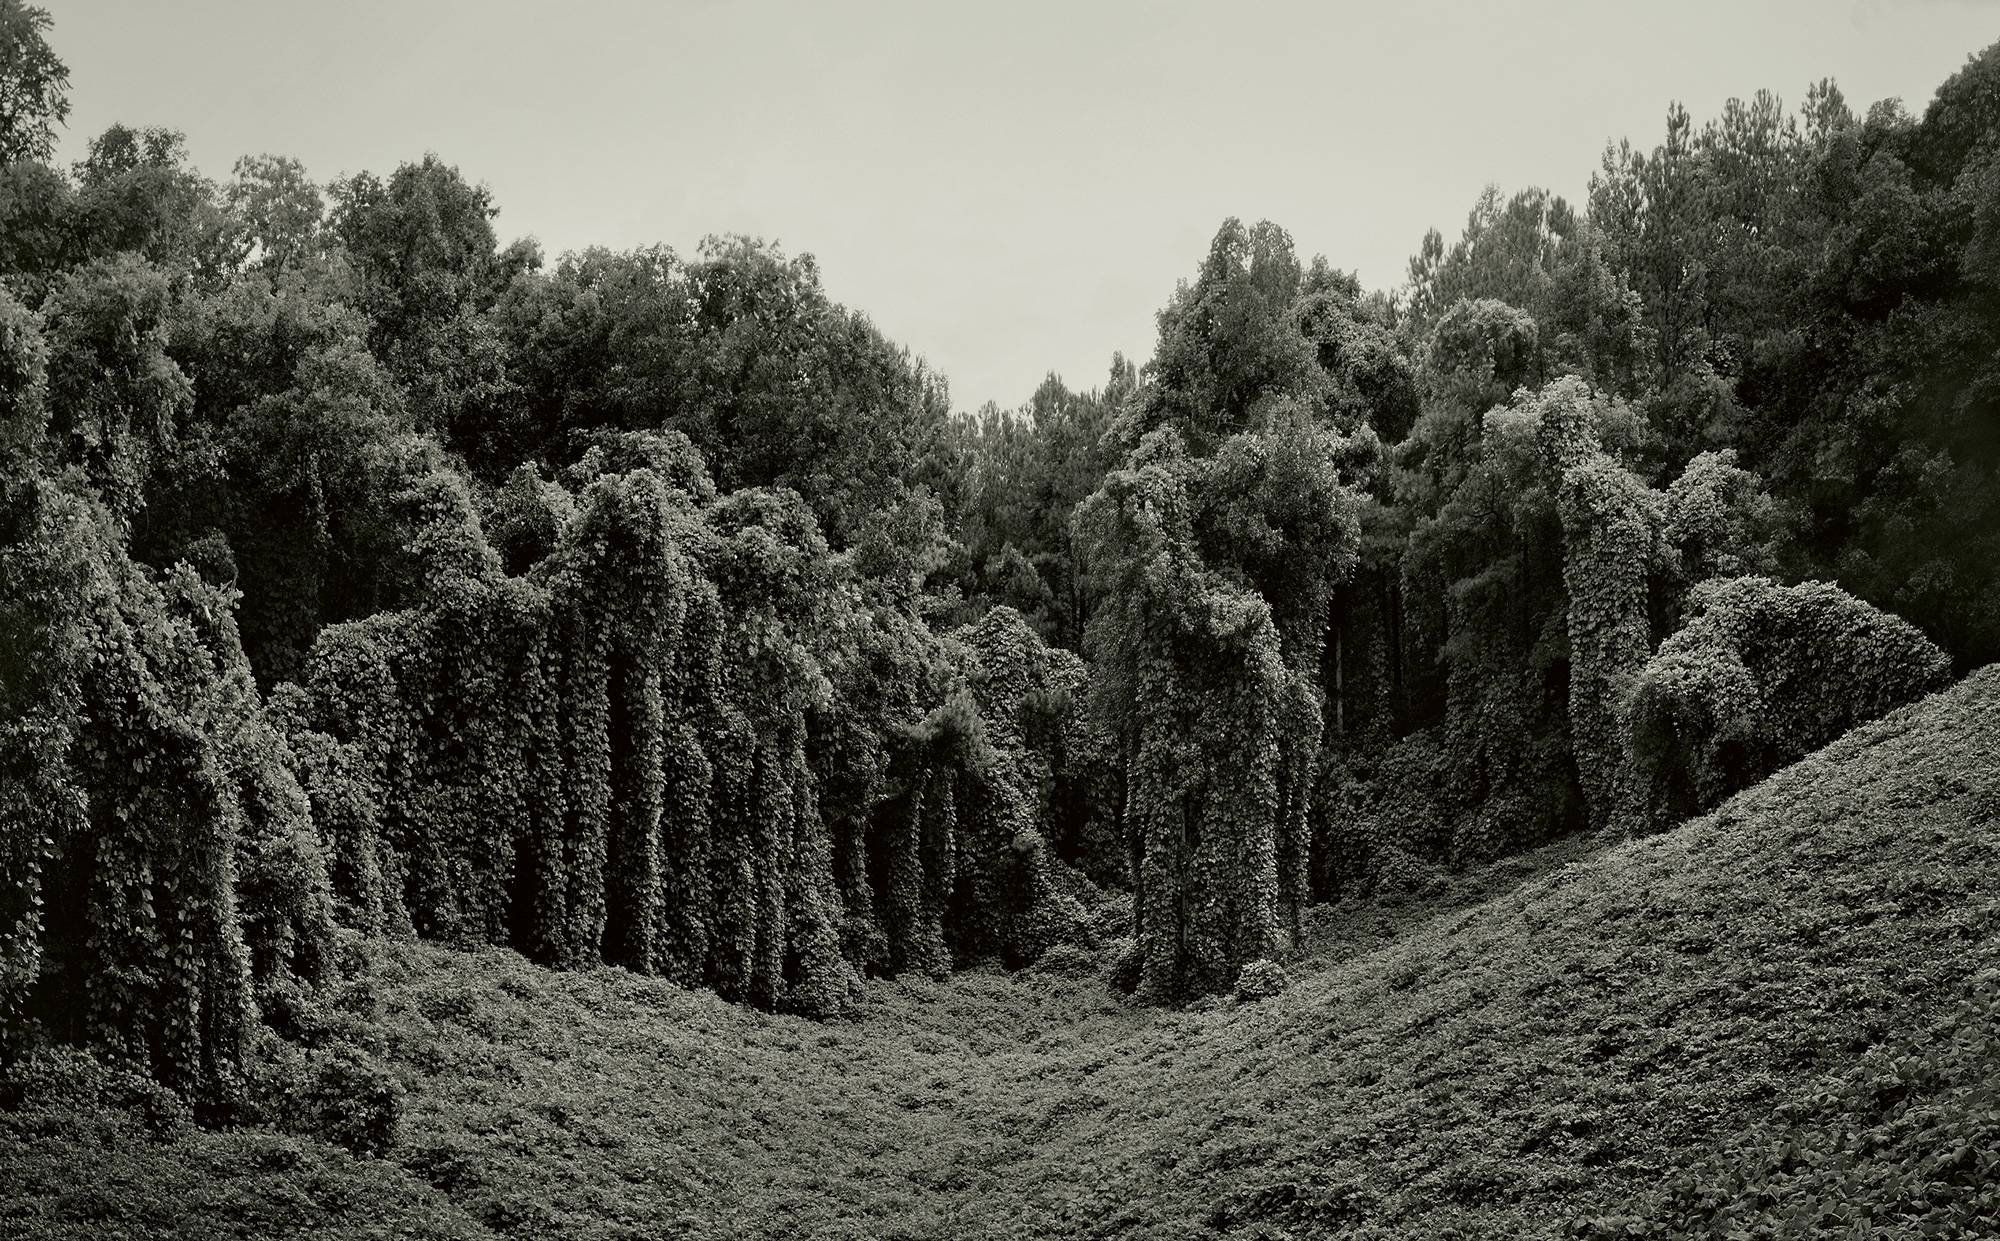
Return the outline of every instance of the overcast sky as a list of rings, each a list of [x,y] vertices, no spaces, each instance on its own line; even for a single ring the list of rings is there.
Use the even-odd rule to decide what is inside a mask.
[[[1769,87],[1793,106],[1816,79],[1832,76],[1856,108],[1893,95],[1919,114],[1936,86],[2000,33],[1996,0],[1755,0],[1197,5],[1143,0],[991,3],[527,3],[520,0],[39,0],[56,18],[51,41],[72,71],[72,113],[60,156],[70,161],[110,122],[181,128],[201,169],[220,179],[243,153],[292,154],[319,180],[437,154],[493,191],[502,241],[533,234],[547,251],[664,243],[689,254],[707,233],[747,232],[817,256],[826,288],[948,376],[956,408],[1021,404],[1049,369],[1080,389],[1102,383],[1112,351],[1151,357],[1155,313],[1196,266],[1223,218],[1270,219],[1372,289],[1396,286],[1427,227],[1455,236],[1482,185],[1542,186],[1579,201],[1608,138],[1656,144],[1670,99],[1705,120],[1729,98]]]

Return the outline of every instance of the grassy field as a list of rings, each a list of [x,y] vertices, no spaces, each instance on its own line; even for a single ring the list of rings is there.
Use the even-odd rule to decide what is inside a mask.
[[[822,1024],[761,1013],[617,971],[553,974],[500,951],[469,954],[413,944],[370,944],[347,997],[406,1093],[397,1143],[378,1160],[273,1131],[205,1132],[177,1122],[128,1086],[19,1088],[0,1120],[0,1237],[339,1236],[640,1238],[1365,1237],[1606,1236],[1686,1231],[1697,1218],[1747,1235],[1881,1235],[1839,1215],[1842,1194],[1940,1212],[1976,1210],[2000,1130],[1992,1004],[1961,1001],[2000,961],[2000,668],[1987,668],[1950,691],[1876,722],[1670,834],[1608,847],[1570,841],[1401,897],[1319,909],[1283,995],[1169,1011],[1137,1007],[1105,982],[1113,954],[1058,954],[1036,969],[866,983],[851,1018]]]

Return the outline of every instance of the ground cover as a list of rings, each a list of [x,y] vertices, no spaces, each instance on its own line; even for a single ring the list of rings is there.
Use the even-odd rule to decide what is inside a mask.
[[[1905,1221],[1932,1211],[1944,1236],[1976,1227],[1983,1139],[1994,1131],[1992,1005],[1960,1004],[1970,982],[2000,962],[2000,667],[1867,726],[1672,833],[1610,846],[1575,840],[1407,892],[1315,910],[1288,991],[1256,1002],[1214,999],[1181,1011],[1137,1007],[1105,981],[1118,951],[1054,953],[1035,969],[867,982],[848,1017],[820,1023],[759,1012],[618,970],[553,974],[507,953],[381,942],[359,956],[347,996],[405,1094],[398,1139],[379,1159],[272,1131],[202,1132],[127,1081],[23,1088],[0,1117],[0,1237],[276,1235],[460,1237],[1421,1237],[1625,1235],[1737,1228],[1754,1237],[1843,1229],[1839,1196],[1899,1197]]]

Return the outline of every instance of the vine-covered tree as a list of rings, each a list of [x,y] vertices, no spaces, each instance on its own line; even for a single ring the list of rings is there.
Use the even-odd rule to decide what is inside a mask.
[[[1128,889],[1144,994],[1181,1003],[1297,946],[1310,900],[1422,888],[1450,867],[1578,830],[1661,827],[2000,650],[2000,155],[2000,45],[1972,58],[1917,118],[1890,102],[1857,114],[1825,83],[1795,116],[1763,93],[1702,125],[1676,106],[1660,147],[1608,151],[1583,213],[1541,190],[1482,194],[1457,241],[1427,235],[1403,291],[1375,295],[1270,224],[1228,220],[1160,315],[1153,359],[1078,393],[1052,375],[1018,408],[952,418],[943,379],[825,291],[814,259],[747,238],[543,259],[532,240],[502,245],[492,193],[437,156],[321,186],[293,158],[246,156],[220,185],[200,174],[179,131],[110,125],[72,168],[49,165],[68,87],[42,9],[0,0],[0,823],[0,1057],[64,1039],[121,1055],[218,1115],[305,1116],[256,1095],[309,1035],[342,940],[367,935],[509,945],[552,966],[617,966],[812,1017],[841,1012],[862,976],[1029,964],[1057,944],[1102,948]]]
[[[1099,594],[1088,645],[1098,670],[1095,708],[1121,746],[1128,772],[1125,818],[1137,888],[1137,937],[1144,953],[1141,992],[1160,1001],[1176,1001],[1229,986],[1242,964],[1274,954],[1280,942],[1278,833],[1280,734],[1286,723],[1287,676],[1270,608],[1263,600],[1204,565],[1194,543],[1188,476],[1192,464],[1174,428],[1150,433],[1125,468],[1113,472],[1077,516],[1089,540],[1091,569]]]
[[[1706,582],[1693,592],[1694,617],[1647,661],[1633,687],[1623,723],[1626,770],[1639,802],[1634,808],[1639,827],[1660,829],[1701,811],[1826,744],[1853,726],[1950,684],[1950,657],[1907,622],[1876,610],[1827,583],[1807,582],[1789,588],[1756,576]]]
[[[50,473],[72,463],[80,432],[54,436],[45,402],[76,401],[74,372],[58,387],[47,383],[46,358],[64,355],[68,367],[88,368],[87,326],[52,349],[19,303],[0,297],[0,343],[6,419],[0,488],[0,590],[8,614],[0,731],[0,801],[9,813],[0,898],[0,994],[12,1049],[29,1032],[111,1048],[149,1069],[163,1083],[203,1103],[226,1103],[238,1088],[257,1007],[253,989],[322,981],[330,964],[331,913],[320,845],[279,733],[266,721],[230,617],[231,598],[183,568],[156,581],[124,551],[129,481],[141,472],[143,449],[131,434],[83,434],[85,468]],[[105,377],[91,395],[107,404],[128,390],[131,357],[124,350],[98,363]],[[87,404],[70,426],[119,427],[127,415]],[[151,364],[140,337],[139,408],[145,410]],[[123,305],[115,275],[109,304]],[[64,326],[93,317],[71,310]]]

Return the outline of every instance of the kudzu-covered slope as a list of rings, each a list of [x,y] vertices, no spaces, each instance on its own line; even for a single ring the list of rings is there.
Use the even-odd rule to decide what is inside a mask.
[[[1860,728],[1676,829],[1568,866],[1480,909],[1442,916],[1395,946],[1310,973],[1278,999],[1213,1012],[1129,1044],[1088,1081],[1095,1108],[1058,1120],[1009,1201],[1029,1202],[1027,1235],[1137,1236],[1202,1221],[1225,1232],[1285,1228],[1294,1234],[1563,1236],[1573,1220],[1623,1215],[1683,1224],[1699,1215],[1692,1183],[1667,1201],[1647,1198],[1668,1170],[1706,1165],[1740,1216],[1753,1217],[1762,1163],[1738,1136],[1768,1121],[1774,1151],[1788,1123],[1807,1127],[1795,1140],[1831,1150],[1840,1124],[1888,1125],[1852,1177],[1775,1173],[1785,1193],[1829,1185],[1894,1187],[1896,1160],[1943,1160],[1934,1202],[1897,1190],[1895,1218],[1913,1222],[1938,1203],[1976,1204],[1978,1183],[1945,1167],[1954,1148],[1926,1146],[1918,1135],[2000,1137],[1979,1101],[1975,1049],[1904,1078],[1911,1109],[1854,1083],[1896,1073],[1910,1041],[1949,1016],[1975,977],[2000,963],[2000,667],[1985,668],[1953,687]],[[1858,1187],[1846,1205],[1865,1212],[1876,1200]]]
[[[49,1236],[91,1211],[129,1225],[170,1211],[225,1235],[246,1209],[354,1227],[395,1211],[448,1235],[497,1235],[525,1220],[573,1235],[679,1231],[698,1238],[799,1233],[828,1238],[1109,1238],[1190,1235],[1604,1237],[1867,1222],[1887,1235],[1984,1235],[1993,1231],[1992,982],[2000,957],[2000,667],[1861,728],[1681,828],[1551,868],[1545,859],[1511,859],[1486,876],[1540,872],[1493,901],[1410,924],[1411,909],[1361,905],[1356,917],[1406,926],[1388,946],[1324,963],[1293,963],[1291,988],[1260,1000],[1174,1009],[1130,1004],[1069,953],[1015,975],[988,970],[867,981],[851,1024],[765,1015],[662,980],[612,971],[548,972],[503,951],[380,944],[359,978],[411,1093],[387,1162],[352,1163],[320,1144],[262,1134],[80,1140],[60,1123],[62,1073],[33,1084],[38,1108],[1,1124],[0,1199]],[[119,1178],[115,1201],[74,1186],[71,1166]],[[102,1106],[66,1105],[104,1134]],[[342,1196],[339,1185],[385,1184],[385,1195]]]

